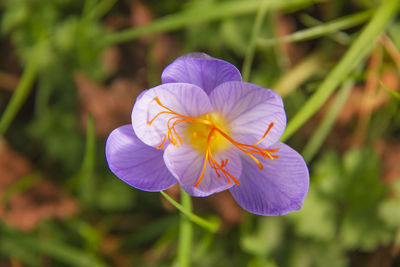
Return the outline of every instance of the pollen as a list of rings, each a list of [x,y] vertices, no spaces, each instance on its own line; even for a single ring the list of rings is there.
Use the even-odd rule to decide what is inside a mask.
[[[217,131],[212,132],[211,136],[209,136],[211,129],[214,127],[218,128],[229,135],[230,133],[230,128],[226,120],[222,116],[217,113],[212,113],[201,116],[201,119],[207,120],[212,124],[208,125],[201,122],[194,122],[189,124],[184,128],[183,135],[185,140],[193,147],[201,153],[205,153],[207,150],[207,141],[210,137],[210,141],[209,145],[212,152],[217,153],[229,148],[233,145],[222,135]]]
[[[196,118],[183,115],[176,112],[162,104],[158,97],[154,97],[154,101],[165,110],[160,112],[148,122],[149,127],[162,113],[171,115],[167,121],[168,130],[157,149],[163,149],[167,138],[170,143],[178,147],[184,143],[182,142],[187,142],[198,151],[205,154],[202,171],[197,181],[193,186],[197,187],[203,179],[207,164],[214,170],[218,178],[221,178],[221,173],[230,185],[233,181],[237,186],[241,182],[225,169],[229,162],[228,158],[217,162],[213,156],[213,153],[217,153],[234,146],[251,158],[258,166],[261,171],[264,165],[253,155],[259,155],[266,159],[274,160],[280,157],[274,154],[280,149],[268,149],[258,146],[266,137],[274,125],[273,122],[269,124],[266,131],[260,140],[253,144],[245,144],[235,141],[231,136],[231,130],[228,123],[224,117],[217,113],[213,113],[205,114]],[[186,122],[183,132],[183,139],[175,128],[177,125]]]

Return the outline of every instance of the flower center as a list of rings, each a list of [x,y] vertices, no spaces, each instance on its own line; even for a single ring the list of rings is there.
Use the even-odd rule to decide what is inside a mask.
[[[211,131],[213,127],[218,128],[229,135],[230,131],[229,125],[223,117],[217,113],[211,113],[200,117],[200,118],[210,122],[210,125],[206,124],[202,122],[195,122],[188,124],[184,131],[184,136],[188,143],[197,150],[202,153],[205,153],[207,150],[207,141]],[[212,131],[210,138],[210,149],[215,153],[222,151],[232,146],[232,144],[217,131]]]
[[[239,143],[229,136],[230,129],[228,124],[223,117],[216,113],[206,114],[198,118],[189,117],[175,112],[161,103],[158,97],[153,98],[160,107],[164,109],[148,122],[150,126],[159,115],[163,114],[167,114],[171,115],[167,122],[168,130],[163,139],[161,144],[156,149],[164,149],[164,145],[167,139],[174,145],[178,147],[183,144],[183,140],[174,127],[183,122],[190,122],[184,131],[184,136],[193,147],[199,151],[206,154],[201,174],[197,181],[193,186],[197,187],[203,178],[207,164],[215,171],[218,178],[220,178],[222,173],[230,184],[231,180],[239,186],[240,182],[225,169],[228,163],[228,159],[222,160],[219,164],[213,157],[212,152],[219,152],[233,145],[254,160],[261,171],[263,166],[257,158],[253,154],[261,155],[264,159],[268,158],[272,161],[280,157],[271,153],[277,153],[280,149],[267,149],[257,146],[267,135],[275,123],[270,124],[263,136],[259,141],[252,145]]]

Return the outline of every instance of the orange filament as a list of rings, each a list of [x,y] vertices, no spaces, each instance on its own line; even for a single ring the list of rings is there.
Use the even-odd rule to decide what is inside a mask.
[[[224,175],[230,185],[232,180],[237,186],[241,182],[238,180],[225,169],[228,163],[228,159],[222,160],[220,164],[213,157],[211,150],[211,142],[214,132],[218,132],[220,134],[227,140],[248,156],[251,157],[262,171],[263,166],[257,158],[253,154],[261,155],[264,159],[268,158],[271,160],[279,159],[279,155],[272,155],[272,153],[278,152],[280,148],[272,149],[267,149],[256,146],[264,140],[274,125],[272,121],[261,139],[252,145],[243,144],[236,141],[210,121],[209,115],[206,115],[206,119],[195,118],[186,116],[175,112],[162,104],[157,96],[154,99],[158,105],[166,110],[160,112],[148,122],[150,126],[159,115],[164,114],[168,114],[173,115],[168,119],[167,124],[168,130],[163,139],[161,144],[156,149],[163,149],[167,138],[175,146],[179,147],[178,140],[181,146],[183,144],[183,140],[174,127],[183,122],[193,122],[205,124],[210,127],[210,130],[207,137],[205,157],[201,174],[197,181],[193,186],[197,187],[202,180],[206,169],[207,163],[214,169],[218,178],[221,178],[220,172]],[[197,133],[193,134],[197,136]]]
[[[213,125],[208,136],[207,139],[206,153],[202,171],[200,176],[197,181],[194,185],[194,187],[197,187],[200,183],[201,181],[204,176],[205,171],[207,162],[208,162],[210,166],[214,169],[218,178],[220,178],[221,177],[218,171],[222,172],[226,178],[228,182],[228,184],[231,184],[231,180],[233,180],[237,186],[241,183],[239,181],[227,171],[223,168],[227,165],[229,159],[221,160],[221,164],[218,164],[212,155],[211,150],[211,146],[210,144],[212,135],[214,131],[218,129],[214,126]]]
[[[169,114],[174,115],[167,121],[167,125],[168,129],[167,133],[164,137],[161,144],[156,148],[159,149],[164,149],[164,145],[167,138],[174,145],[178,147],[179,147],[178,143],[176,139],[178,139],[181,145],[183,144],[183,140],[182,139],[175,129],[175,126],[183,122],[197,122],[202,123],[207,125],[211,125],[212,123],[208,120],[207,120],[185,116],[175,112],[162,104],[157,96],[154,99],[157,103],[160,106],[167,110],[168,111],[162,111],[157,114],[153,119],[148,122],[148,125],[152,126],[151,125],[158,116],[162,114]],[[175,120],[171,126],[170,124],[172,120]]]

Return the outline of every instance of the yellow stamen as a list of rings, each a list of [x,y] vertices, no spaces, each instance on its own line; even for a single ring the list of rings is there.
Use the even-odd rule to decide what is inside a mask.
[[[264,140],[274,125],[273,121],[268,127],[262,138],[252,145],[244,144],[237,142],[224,131],[219,124],[215,122],[209,114],[205,114],[205,119],[186,116],[175,112],[162,104],[158,97],[154,98],[158,105],[165,109],[165,110],[158,113],[147,124],[151,126],[155,119],[162,114],[170,114],[171,116],[167,122],[167,126],[168,130],[159,146],[157,146],[157,149],[164,149],[164,145],[167,138],[170,143],[178,147],[183,144],[183,140],[176,130],[175,127],[179,124],[185,122],[198,123],[205,126],[204,130],[209,131],[207,136],[204,162],[201,174],[197,181],[193,186],[196,187],[200,184],[204,176],[207,164],[207,162],[214,171],[219,179],[221,177],[220,172],[224,175],[230,185],[232,180],[237,186],[241,183],[225,169],[228,163],[228,159],[222,160],[220,164],[215,160],[211,152],[212,144],[219,137],[214,134],[219,134],[226,140],[251,158],[258,166],[261,171],[264,167],[261,163],[253,154],[259,155],[266,159],[274,160],[280,157],[277,155],[272,155],[272,153],[276,153],[280,149],[267,149],[256,146]],[[191,134],[192,137],[199,137],[206,138],[201,129],[200,132],[194,130]]]

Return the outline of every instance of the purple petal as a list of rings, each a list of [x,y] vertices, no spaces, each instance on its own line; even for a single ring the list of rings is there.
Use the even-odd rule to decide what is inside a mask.
[[[239,70],[233,65],[228,62],[214,58],[204,53],[192,53],[185,55],[178,58],[164,69],[162,76],[162,84],[180,82],[194,84],[200,87],[209,94],[214,88],[223,83],[229,81],[241,81],[242,79]]]
[[[171,83],[157,86],[144,92],[134,105],[132,113],[132,122],[133,128],[136,134],[141,141],[148,145],[156,147],[161,144],[164,137],[168,131],[167,122],[174,115],[168,114],[162,114],[155,119],[150,126],[149,123],[158,113],[167,110],[159,105],[155,100],[155,97],[158,97],[162,104],[166,107],[182,115],[193,117],[197,117],[203,114],[211,112],[212,108],[207,94],[200,88],[194,85],[182,83]],[[176,128],[177,132],[185,124],[181,122]],[[172,120],[170,126],[173,122]]]
[[[194,187],[200,176],[204,165],[205,154],[193,149],[190,145],[183,145],[179,147],[170,144],[165,151],[164,156],[165,163],[170,171],[175,177],[186,192],[192,196],[203,197],[228,189],[234,185],[234,182],[229,183],[224,175],[219,171],[221,177],[218,178],[214,169],[207,163],[204,175],[198,186]],[[228,159],[228,162],[225,168],[232,176],[239,180],[241,169],[241,161],[239,156],[233,149],[228,149],[212,155],[219,165],[222,160]]]
[[[146,191],[158,191],[166,189],[174,185],[177,181],[170,173],[166,167],[163,158],[163,151],[154,148],[146,145],[137,138],[133,130],[131,125],[124,125],[114,130],[109,136],[106,143],[106,157],[109,167],[114,174],[126,183],[138,189]]]
[[[264,166],[261,172],[252,159],[246,156],[242,158],[242,167],[241,184],[230,189],[231,193],[238,203],[242,207],[250,212],[261,215],[283,215],[301,208],[309,187],[309,174],[308,169],[301,155],[285,144],[278,142],[271,147],[281,149],[276,154],[281,156],[273,161],[268,159],[264,160],[260,157],[257,157]]]
[[[227,82],[217,87],[210,95],[210,100],[215,110],[228,120],[231,127],[231,135],[236,141],[247,144],[253,144],[259,141],[264,135],[270,124],[274,124],[267,136],[260,144],[263,147],[267,147],[277,142],[282,135],[286,126],[286,115],[284,110],[282,98],[277,93],[270,89],[263,88],[254,84],[243,82]]]

